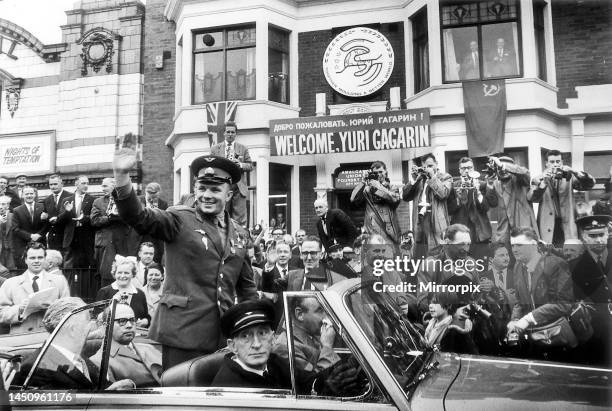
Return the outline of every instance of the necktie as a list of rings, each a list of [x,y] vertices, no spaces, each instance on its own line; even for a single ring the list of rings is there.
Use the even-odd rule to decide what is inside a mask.
[[[75,196],[76,208],[76,215],[77,217],[80,216],[81,208],[82,198],[79,194],[76,198]]]
[[[475,52],[472,53],[473,63],[474,67],[478,66],[477,65],[477,59],[478,61],[477,53]]]
[[[286,278],[287,274],[287,269],[285,268],[283,269],[282,270],[281,277],[282,279]]]
[[[599,256],[598,261],[598,265],[602,271],[603,272],[605,273],[605,265],[603,261],[602,256]]]
[[[28,207],[29,207],[29,211],[31,216],[31,220],[33,224],[34,222],[34,209],[33,205],[30,204]]]
[[[323,229],[325,234],[328,234],[326,223],[326,217],[324,216],[322,217],[321,218]]]
[[[504,280],[503,271],[498,271],[497,275],[499,283],[503,286],[504,284]]]
[[[59,197],[57,194],[54,194],[54,201],[56,206],[58,205],[58,201]]]
[[[35,275],[34,277],[33,275],[32,288],[34,292],[38,292],[39,291],[39,287],[37,281],[39,277]]]

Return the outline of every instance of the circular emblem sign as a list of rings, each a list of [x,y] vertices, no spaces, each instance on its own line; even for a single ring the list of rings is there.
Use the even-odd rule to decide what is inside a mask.
[[[392,73],[394,65],[394,54],[390,43],[386,37],[376,30],[363,27],[355,27],[338,34],[327,47],[323,60],[323,67],[326,80],[333,89],[344,95],[352,97],[360,97],[369,95],[380,89],[388,80]]]

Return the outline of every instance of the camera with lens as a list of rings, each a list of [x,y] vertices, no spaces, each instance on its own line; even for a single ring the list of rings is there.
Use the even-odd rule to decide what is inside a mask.
[[[428,174],[426,168],[421,166],[422,167],[413,166],[411,170],[413,175],[416,175],[416,179],[417,179],[421,177],[426,178],[428,178]]]
[[[492,314],[488,311],[483,308],[478,304],[474,303],[470,303],[464,310],[465,314],[469,316],[469,317],[473,319],[474,318],[481,317],[485,319],[489,319],[490,318]]]
[[[571,174],[568,172],[560,168],[554,168],[553,171],[553,178],[556,179],[560,180],[563,179],[570,180],[571,178]]]
[[[479,178],[480,177],[480,173],[476,171],[470,171],[467,176],[461,176],[461,181],[460,188],[463,189],[471,189],[475,188],[475,180]]]
[[[367,175],[365,177],[365,181],[374,180],[378,181],[379,179],[380,178],[378,173],[373,171],[369,171]]]
[[[501,171],[501,167],[497,165],[494,161],[490,160],[491,161],[488,161],[485,167],[486,168],[482,170],[482,173],[488,178],[492,178],[497,177],[500,171]]]

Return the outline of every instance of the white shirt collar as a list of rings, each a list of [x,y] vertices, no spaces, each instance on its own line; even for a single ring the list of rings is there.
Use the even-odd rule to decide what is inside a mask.
[[[255,369],[251,367],[250,367],[243,362],[236,356],[235,355],[232,359],[246,371],[250,372],[255,373],[263,377],[264,372],[267,372],[267,364],[265,368],[266,369],[260,370]]]
[[[28,281],[31,283],[35,274],[30,271],[31,270],[26,270],[25,274]],[[40,281],[45,279],[47,272],[44,270],[42,270],[42,271],[35,275],[39,276],[37,281],[41,282]]]

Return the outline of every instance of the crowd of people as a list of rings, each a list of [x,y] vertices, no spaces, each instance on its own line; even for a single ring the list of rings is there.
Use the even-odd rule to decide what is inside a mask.
[[[560,151],[548,151],[544,173],[534,176],[508,156],[490,156],[486,171],[478,173],[471,158],[459,160],[459,177],[440,171],[435,155],[427,154],[411,171],[410,180],[400,188],[391,185],[385,164],[377,160],[351,194],[351,203],[366,210],[361,228],[343,210],[330,208],[325,198],[315,200],[316,234],[300,228],[288,234],[284,215],[278,215],[273,226],[245,228],[244,175],[254,168],[246,147],[235,142],[236,123],[227,123],[225,141],[212,155],[197,157],[190,166],[194,177],[193,192],[172,208],[160,198],[160,184],[148,183],[142,196],[136,194],[128,173],[136,164],[135,141],[130,134],[121,139],[113,160],[114,176],[102,180],[102,197],[94,198],[87,193],[88,177],[77,177],[73,194],[63,189],[61,175],[49,176],[50,195],[41,202],[22,177],[16,188],[8,188],[8,179],[0,177],[0,257],[5,280],[0,289],[0,322],[8,333],[44,329],[43,317],[50,304],[69,296],[69,289],[61,268],[94,267],[101,285],[95,300],[118,299],[125,305],[123,326],[148,329],[148,337],[161,344],[160,371],[228,346],[230,354],[218,380],[230,385],[232,379],[262,381],[250,374],[262,368],[241,357],[245,346],[268,338],[276,353],[262,362],[283,360],[282,341],[283,335],[284,291],[323,290],[346,279],[379,280],[388,285],[414,284],[413,292],[392,292],[393,300],[407,320],[420,329],[427,344],[446,351],[552,359],[601,366],[611,366],[612,326],[612,254],[609,250],[612,209],[609,196],[612,186],[608,181],[604,197],[593,204],[576,200],[576,192],[593,189],[596,180],[586,172],[564,165]],[[319,375],[335,363],[333,328],[327,330],[321,313],[309,322],[308,314],[319,310],[316,300],[302,299],[288,307],[294,323],[298,362],[304,370]],[[402,201],[411,203],[410,231],[401,232],[397,208]],[[385,270],[381,277],[375,271],[398,256],[422,263]],[[33,294],[50,287],[57,291],[42,305],[29,304]],[[259,311],[263,321],[246,322],[254,327],[236,327],[236,317]],[[121,348],[121,335],[114,355],[131,353]],[[429,283],[448,287],[434,289],[420,286]],[[496,209],[496,225],[488,216]],[[158,372],[147,380],[159,380]]]

